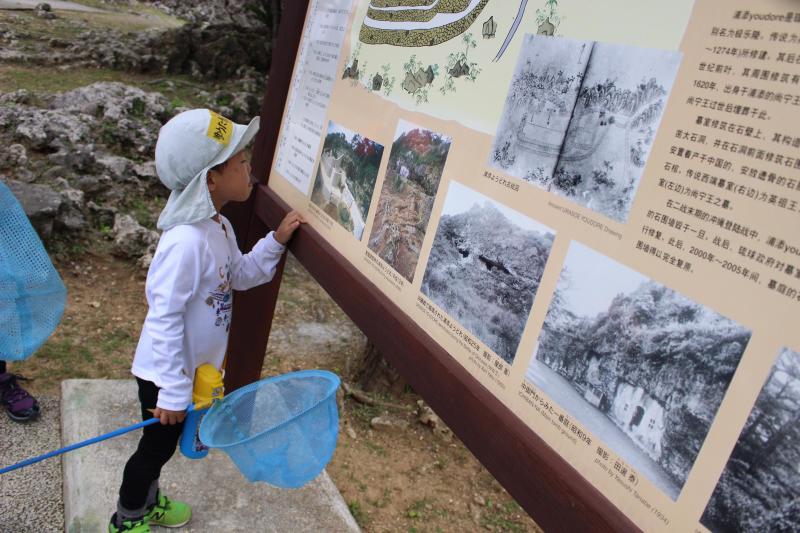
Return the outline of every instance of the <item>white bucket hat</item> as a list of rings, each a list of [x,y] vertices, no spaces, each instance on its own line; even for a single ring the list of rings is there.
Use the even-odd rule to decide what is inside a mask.
[[[157,223],[158,229],[165,230],[177,225],[193,223],[214,216],[216,212],[207,185],[207,174],[209,169],[228,160],[232,155],[242,150],[252,140],[259,128],[259,117],[255,117],[247,126],[235,123],[208,109],[195,109],[180,113],[171,119],[160,129],[155,151],[155,161],[157,173],[162,183],[172,191]]]

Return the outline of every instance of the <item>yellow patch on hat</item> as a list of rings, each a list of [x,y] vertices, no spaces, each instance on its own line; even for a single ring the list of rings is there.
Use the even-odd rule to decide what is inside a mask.
[[[232,136],[234,125],[232,121],[210,110],[211,118],[207,134],[209,138],[223,145],[229,145]]]

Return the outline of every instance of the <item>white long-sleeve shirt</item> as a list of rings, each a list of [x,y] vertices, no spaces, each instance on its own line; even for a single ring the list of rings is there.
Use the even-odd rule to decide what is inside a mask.
[[[230,222],[220,215],[220,222],[208,219],[196,223],[175,226],[162,233],[147,276],[145,291],[149,307],[134,358],[132,372],[137,377],[153,382],[160,388],[157,406],[169,410],[183,410],[191,403],[195,369],[205,363],[211,363],[218,369],[223,363],[231,320],[233,290],[245,290],[267,282],[273,278],[284,247],[275,240],[272,232],[260,240],[249,253],[244,255],[239,251]]]

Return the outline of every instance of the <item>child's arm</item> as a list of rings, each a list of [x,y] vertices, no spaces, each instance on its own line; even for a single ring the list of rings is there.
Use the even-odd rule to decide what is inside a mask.
[[[231,278],[232,288],[236,290],[245,290],[270,281],[274,275],[278,264],[285,249],[285,245],[299,226],[306,221],[297,211],[290,211],[282,221],[277,229],[258,241],[249,254],[241,254],[234,242],[232,244],[232,259]],[[233,237],[232,230],[228,229],[228,234]]]

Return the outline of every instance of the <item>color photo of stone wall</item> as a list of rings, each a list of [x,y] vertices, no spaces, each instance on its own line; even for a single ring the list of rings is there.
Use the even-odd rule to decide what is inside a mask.
[[[330,121],[310,199],[339,224],[360,240],[365,228],[365,222],[370,206],[384,147],[376,142]]]
[[[423,241],[426,234],[432,209],[451,144],[450,138],[401,120],[398,125],[390,154],[386,173],[377,206],[375,218],[369,240],[369,247],[408,281],[413,283],[414,275]]]

